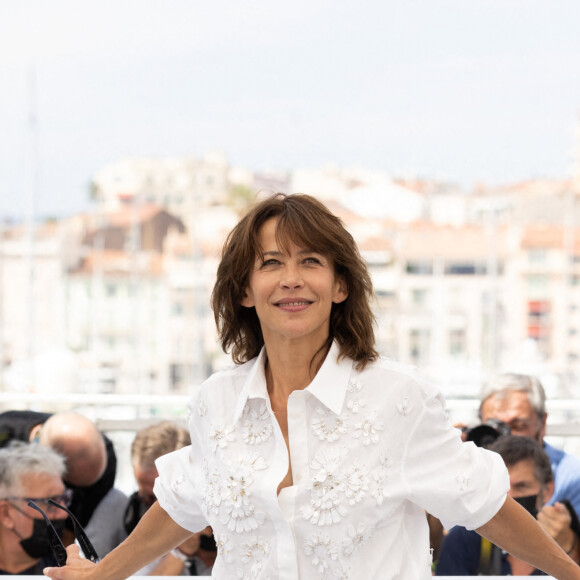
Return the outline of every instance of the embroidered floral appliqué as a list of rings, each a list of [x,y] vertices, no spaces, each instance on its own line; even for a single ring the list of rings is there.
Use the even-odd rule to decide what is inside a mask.
[[[262,404],[258,410],[246,408],[245,413],[246,417],[242,431],[242,440],[249,445],[255,445],[267,441],[272,435],[273,429],[268,411],[266,405]]]
[[[464,491],[471,487],[471,480],[468,476],[464,474],[461,474],[456,477],[456,479],[459,485],[460,491]]]
[[[349,468],[346,474],[344,485],[344,491],[345,495],[348,500],[350,505],[354,505],[360,502],[365,496],[368,489],[369,477],[366,469],[355,464]]]
[[[248,540],[242,544],[242,552],[241,561],[245,564],[249,564],[250,568],[250,578],[257,578],[262,571],[264,564],[270,553],[270,544],[264,537],[252,535]]]
[[[207,409],[208,409],[205,399],[200,399],[197,406],[197,412],[199,417],[205,417],[207,413]]]
[[[233,433],[233,429],[216,428],[209,432],[210,446],[214,454],[218,448],[222,449],[226,447],[231,442],[235,441],[235,434]]]
[[[375,499],[378,506],[382,505],[383,501],[388,497],[387,488],[387,481],[389,477],[389,473],[392,466],[393,462],[388,452],[384,452],[379,455],[379,468],[373,473],[374,486],[371,495]]]
[[[352,436],[357,439],[361,439],[363,445],[367,446],[378,443],[379,439],[379,432],[384,429],[384,424],[376,418],[376,413],[374,412],[355,425],[352,432]]]
[[[232,563],[233,559],[232,555],[233,545],[229,540],[227,534],[223,533],[216,533],[215,538],[218,551],[222,558],[226,563]]]
[[[344,539],[342,544],[343,548],[343,552],[346,556],[350,556],[359,549],[361,545],[369,540],[372,535],[372,530],[363,524],[361,524],[356,529],[353,525],[349,525],[347,531],[347,537]]]
[[[206,461],[204,465],[205,481],[205,486],[204,490],[203,503],[206,513],[219,513],[219,507],[221,503],[222,496],[221,483],[223,479],[219,473],[215,472],[210,473],[207,463]]]
[[[335,576],[337,580],[349,580],[353,578],[351,566],[346,566],[343,562],[339,563],[339,569],[335,571]]]
[[[361,408],[366,407],[366,401],[363,399],[354,397],[347,400],[346,406],[353,414],[357,414],[360,412]]]
[[[255,511],[255,506],[249,500],[247,488],[251,482],[243,477],[239,477],[230,476],[226,481],[224,488],[224,504],[220,519],[221,523],[227,526],[230,531],[234,531],[240,533],[252,531],[264,522],[264,515]]]
[[[251,498],[251,493],[250,489],[254,481],[254,471],[267,469],[267,462],[259,455],[248,456],[239,455],[234,461],[227,461],[229,468],[229,476],[222,478],[221,495],[220,521],[230,530],[240,533],[252,531],[264,522],[265,517],[262,512],[257,512]]]
[[[246,443],[250,445],[255,445],[267,441],[271,437],[273,432],[273,428],[271,424],[264,425],[261,429],[256,429],[254,424],[251,422],[245,422],[244,427],[242,430],[242,440]]]
[[[329,536],[322,534],[314,534],[305,540],[304,545],[304,552],[306,556],[312,556],[311,563],[322,577],[328,569],[331,562],[336,561],[338,556],[336,547],[331,541]]]
[[[340,470],[341,463],[348,450],[344,448],[338,448],[332,447],[319,451],[315,456],[310,465],[312,476],[311,485],[310,504],[301,508],[303,518],[319,526],[329,525],[338,523],[347,512],[346,508],[341,503],[341,497],[344,491],[345,480],[344,475]]]
[[[348,385],[347,389],[349,393],[356,393],[360,392],[363,386],[361,381],[357,379],[358,380],[351,380]]]
[[[402,401],[397,404],[397,411],[403,416],[407,416],[412,410],[412,405],[408,397],[405,397]]]
[[[323,441],[334,442],[339,438],[341,434],[346,433],[346,428],[345,421],[341,418],[321,407],[317,407],[316,412],[320,417],[312,421],[311,428],[314,434],[318,436],[319,440]]]
[[[185,474],[181,473],[171,484],[171,489],[174,493],[178,493],[178,488],[184,483],[186,478]]]

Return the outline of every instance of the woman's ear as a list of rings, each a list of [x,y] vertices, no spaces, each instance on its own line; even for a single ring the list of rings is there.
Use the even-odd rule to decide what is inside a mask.
[[[335,284],[335,291],[333,297],[333,302],[338,304],[344,301],[348,296],[348,287],[346,281],[341,277],[337,277]]]
[[[251,292],[247,287],[242,298],[240,301],[240,304],[245,307],[250,308],[255,306],[255,303]]]

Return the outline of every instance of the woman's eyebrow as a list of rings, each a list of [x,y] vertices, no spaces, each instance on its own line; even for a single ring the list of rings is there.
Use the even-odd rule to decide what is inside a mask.
[[[297,252],[299,256],[300,255],[313,254],[313,253],[322,255],[322,253],[318,251],[311,249],[302,249]],[[263,251],[263,255],[266,256],[278,256],[283,255],[283,252],[278,250],[271,250],[267,251]]]

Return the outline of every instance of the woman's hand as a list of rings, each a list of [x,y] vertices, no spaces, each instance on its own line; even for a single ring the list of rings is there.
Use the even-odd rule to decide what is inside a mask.
[[[96,571],[96,565],[80,555],[80,549],[76,544],[72,544],[66,548],[67,554],[67,559],[66,566],[60,567],[48,567],[43,570],[44,575],[55,580],[89,580],[97,578]]]
[[[168,553],[175,547],[181,544],[191,536],[192,532],[176,524],[157,502],[150,507],[129,536],[118,546],[104,557],[97,565],[80,556],[80,550],[78,546],[74,545],[67,547],[67,559],[66,566],[60,567],[49,567],[44,569],[44,575],[54,580],[124,580],[129,578],[146,565]]]

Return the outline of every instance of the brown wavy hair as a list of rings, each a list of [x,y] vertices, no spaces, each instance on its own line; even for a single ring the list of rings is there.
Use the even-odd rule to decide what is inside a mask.
[[[241,305],[256,257],[263,256],[258,237],[261,226],[271,218],[278,218],[276,236],[281,248],[285,248],[290,241],[303,248],[309,248],[332,259],[336,275],[344,280],[348,289],[348,297],[343,302],[332,305],[328,340],[324,347],[329,348],[334,340],[339,346],[339,356],[353,359],[360,370],[379,356],[375,346],[374,326],[375,320],[370,304],[374,296],[371,276],[354,240],[339,218],[331,213],[326,206],[311,196],[302,194],[289,195],[277,193],[253,206],[229,234],[224,244],[211,299],[220,342],[225,352],[231,351],[234,363],[241,364],[257,356],[264,344],[260,323],[255,308],[248,308]]]

